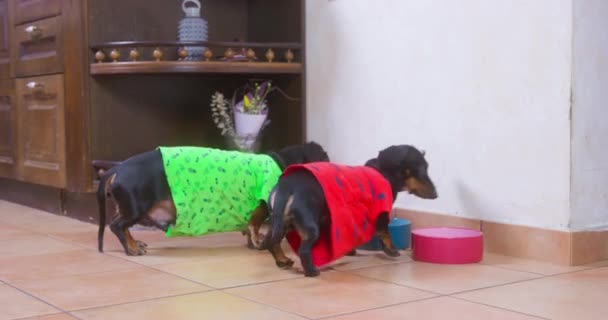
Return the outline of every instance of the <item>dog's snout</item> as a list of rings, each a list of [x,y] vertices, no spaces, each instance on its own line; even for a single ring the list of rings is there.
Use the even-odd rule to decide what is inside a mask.
[[[438,194],[435,186],[430,177],[426,176],[425,175],[424,182],[424,188],[421,197],[425,199],[434,199],[438,198]]]

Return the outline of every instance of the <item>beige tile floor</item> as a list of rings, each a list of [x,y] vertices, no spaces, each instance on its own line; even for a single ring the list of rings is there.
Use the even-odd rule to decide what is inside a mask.
[[[81,319],[274,319],[581,319],[608,319],[608,262],[576,267],[558,266],[540,262],[487,254],[481,264],[452,266],[412,262],[408,251],[396,260],[377,253],[360,252],[359,256],[342,258],[316,278],[304,278],[299,267],[288,271],[277,269],[268,253],[249,250],[244,247],[244,239],[239,233],[223,234],[193,239],[165,239],[161,232],[135,231],[134,236],[149,243],[148,255],[141,257],[125,257],[111,231],[106,233],[105,243],[106,253],[96,252],[96,226],[10,203],[0,200],[0,319],[33,319],[56,320]]]

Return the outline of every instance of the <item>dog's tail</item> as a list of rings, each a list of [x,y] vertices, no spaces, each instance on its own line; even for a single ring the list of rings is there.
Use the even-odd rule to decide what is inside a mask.
[[[271,193],[269,201],[269,208],[271,211],[271,222],[272,226],[270,234],[270,239],[266,238],[266,243],[262,246],[268,248],[272,245],[280,242],[285,233],[285,222],[288,218],[291,205],[293,201],[293,195],[285,190],[281,190],[278,185],[277,185]]]
[[[97,192],[97,198],[99,213],[98,245],[98,251],[103,253],[103,242],[104,234],[106,223],[106,197],[109,191],[109,188],[115,174],[113,169],[106,171],[101,169],[97,172],[100,180]]]

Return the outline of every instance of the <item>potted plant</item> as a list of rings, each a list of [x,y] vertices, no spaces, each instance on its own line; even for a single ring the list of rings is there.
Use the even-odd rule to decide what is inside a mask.
[[[268,119],[268,103],[267,98],[270,93],[276,90],[280,91],[285,96],[290,98],[278,88],[272,85],[271,81],[267,80],[260,83],[254,81],[241,88],[237,89],[234,93],[231,101],[227,100],[222,93],[216,92],[213,94],[211,104],[212,117],[215,124],[221,131],[222,135],[228,138],[228,141],[241,151],[258,151],[259,147],[260,134],[265,127],[271,122]]]

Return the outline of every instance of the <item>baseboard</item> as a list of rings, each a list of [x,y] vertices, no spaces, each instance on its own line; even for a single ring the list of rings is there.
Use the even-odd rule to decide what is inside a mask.
[[[456,227],[464,227],[484,231],[484,248],[487,252],[548,262],[565,265],[579,265],[591,263],[608,259],[608,231],[584,231],[570,232],[507,224],[426,212],[415,211],[397,208],[394,213],[396,216],[407,219],[412,222],[412,229],[437,226]]]
[[[43,186],[9,179],[4,179],[0,178],[0,199],[16,203],[58,215],[66,216],[83,221],[94,223],[98,223],[98,209],[96,199],[94,193],[74,193],[56,188]]]
[[[605,230],[601,231],[584,231],[574,232],[572,238],[572,249],[571,260],[573,265],[579,265],[591,263],[604,260],[608,260],[608,231]]]

